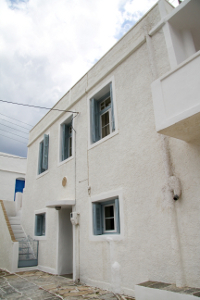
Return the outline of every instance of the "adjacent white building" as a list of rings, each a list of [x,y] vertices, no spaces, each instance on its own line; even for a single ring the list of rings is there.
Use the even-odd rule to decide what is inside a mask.
[[[200,79],[199,63],[200,49],[199,25],[200,4],[199,0],[186,0],[175,9],[166,0],[160,0],[133,28],[116,43],[59,101],[54,107],[64,111],[50,110],[30,132],[26,180],[26,186],[23,199],[22,224],[26,233],[39,241],[38,268],[54,274],[73,274],[73,279],[81,282],[134,296],[135,285],[148,280],[174,283],[178,286],[200,287],[200,275],[199,271],[200,257],[199,217],[200,207],[199,197],[200,189],[199,113],[200,99],[199,93]]]
[[[1,184],[0,189],[0,200],[3,200],[14,201],[16,192],[23,192],[23,189],[25,185],[25,176],[26,172],[27,160],[26,158],[8,154],[0,152],[0,180]]]

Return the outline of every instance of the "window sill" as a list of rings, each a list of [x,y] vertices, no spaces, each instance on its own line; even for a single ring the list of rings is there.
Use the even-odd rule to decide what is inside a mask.
[[[46,234],[45,236],[35,236],[34,234],[34,240],[47,240]]]
[[[72,156],[71,156],[68,158],[58,163],[58,167],[59,167],[68,162],[74,158],[73,154]]]
[[[46,172],[42,172],[42,173],[37,175],[36,179],[38,179],[45,175],[50,171],[48,170],[44,171]]]
[[[105,137],[94,143],[90,144],[89,143],[88,150],[89,150],[97,146],[111,138],[120,133],[118,132],[120,131],[116,130],[114,132]]]
[[[94,235],[90,236],[90,241],[99,242],[105,242],[118,241],[122,241],[124,238],[125,237],[121,234],[103,234],[101,235]]]

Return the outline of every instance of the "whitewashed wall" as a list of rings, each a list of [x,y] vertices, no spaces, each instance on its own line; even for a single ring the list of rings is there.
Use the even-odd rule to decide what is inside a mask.
[[[130,295],[134,295],[134,284],[149,280],[155,280],[174,283],[176,270],[171,241],[171,211],[165,202],[163,190],[167,180],[164,170],[160,135],[156,133],[151,90],[151,84],[153,80],[145,37],[145,33],[158,23],[160,19],[160,13],[157,4],[153,9],[134,27],[59,101],[56,107],[78,111],[79,115],[74,120],[73,126],[76,131],[76,154],[74,150],[72,159],[66,160],[63,164],[59,164],[59,125],[70,113],[61,114],[56,111],[52,111],[45,116],[30,133],[26,186],[23,209],[22,222],[27,234],[33,235],[34,229],[34,210],[44,209],[47,202],[59,200],[76,199],[76,206],[72,209],[80,213],[80,225],[76,229],[76,241],[74,251],[76,259],[76,270],[77,278],[86,283],[104,288],[112,289],[114,277],[112,273],[112,264],[114,259],[120,266],[117,279],[120,283],[120,291]],[[182,256],[184,263],[184,274],[187,286],[200,286],[200,279],[198,266],[200,261],[199,218],[199,196],[200,190],[199,183],[200,171],[199,149],[195,146],[170,138],[170,149],[174,173],[180,177],[182,184],[182,197],[176,204],[176,210]],[[92,240],[91,215],[91,197],[95,197],[103,193],[108,193],[121,190],[123,209],[120,213],[124,231],[121,239],[113,242]],[[116,105],[116,135],[101,141],[94,147],[89,147],[88,122],[89,115],[88,100],[100,87],[113,79]],[[47,231],[46,238],[40,242],[39,253],[39,266],[53,273],[57,273],[58,251],[58,213],[53,209],[47,209]],[[152,36],[155,64],[159,77],[171,69],[163,30],[161,29]],[[39,143],[44,133],[49,134],[49,166],[48,171],[37,177]],[[65,175],[68,179],[67,186],[62,187],[62,179]],[[88,186],[91,186],[91,195],[88,194]]]
[[[15,185],[16,179],[25,179],[26,170],[27,160],[26,158],[16,156],[7,154],[5,153],[0,153],[0,183],[1,181],[0,188],[0,200],[6,200],[13,201],[14,199]]]

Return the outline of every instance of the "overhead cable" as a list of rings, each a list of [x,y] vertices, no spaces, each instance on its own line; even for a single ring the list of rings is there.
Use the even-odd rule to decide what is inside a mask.
[[[71,111],[59,109],[54,108],[50,108],[41,106],[32,105],[28,104],[20,103],[11,102],[3,100],[0,100],[1,102],[17,105],[30,107],[37,108],[51,110],[61,111],[64,112],[68,112],[72,113],[79,114],[78,112]]]
[[[0,134],[0,135],[5,137],[19,142],[25,145],[28,145],[18,140],[12,138],[4,135],[2,134]]]
[[[34,125],[29,124],[14,118],[12,118],[1,113],[0,114],[0,115],[4,115],[2,116],[9,118],[13,120],[15,120],[19,122],[23,123],[29,126],[33,127]],[[5,120],[8,122],[10,121]],[[20,125],[15,124],[18,126]]]
[[[0,124],[0,125],[4,126],[17,131],[27,134],[30,134],[27,132],[25,132],[18,129],[16,129],[12,127],[5,125],[1,123]]]
[[[28,138],[26,138],[11,132],[0,129],[0,130],[8,133],[13,134],[20,137],[25,139],[28,140]]]
[[[21,128],[26,129],[29,133],[30,129],[24,127],[17,124],[4,119],[0,118],[0,120],[2,120],[10,123]]]

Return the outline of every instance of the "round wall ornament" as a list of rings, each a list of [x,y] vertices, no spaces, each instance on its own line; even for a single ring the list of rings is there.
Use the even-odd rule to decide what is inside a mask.
[[[62,182],[62,186],[65,187],[67,183],[67,178],[65,177],[63,177]]]

